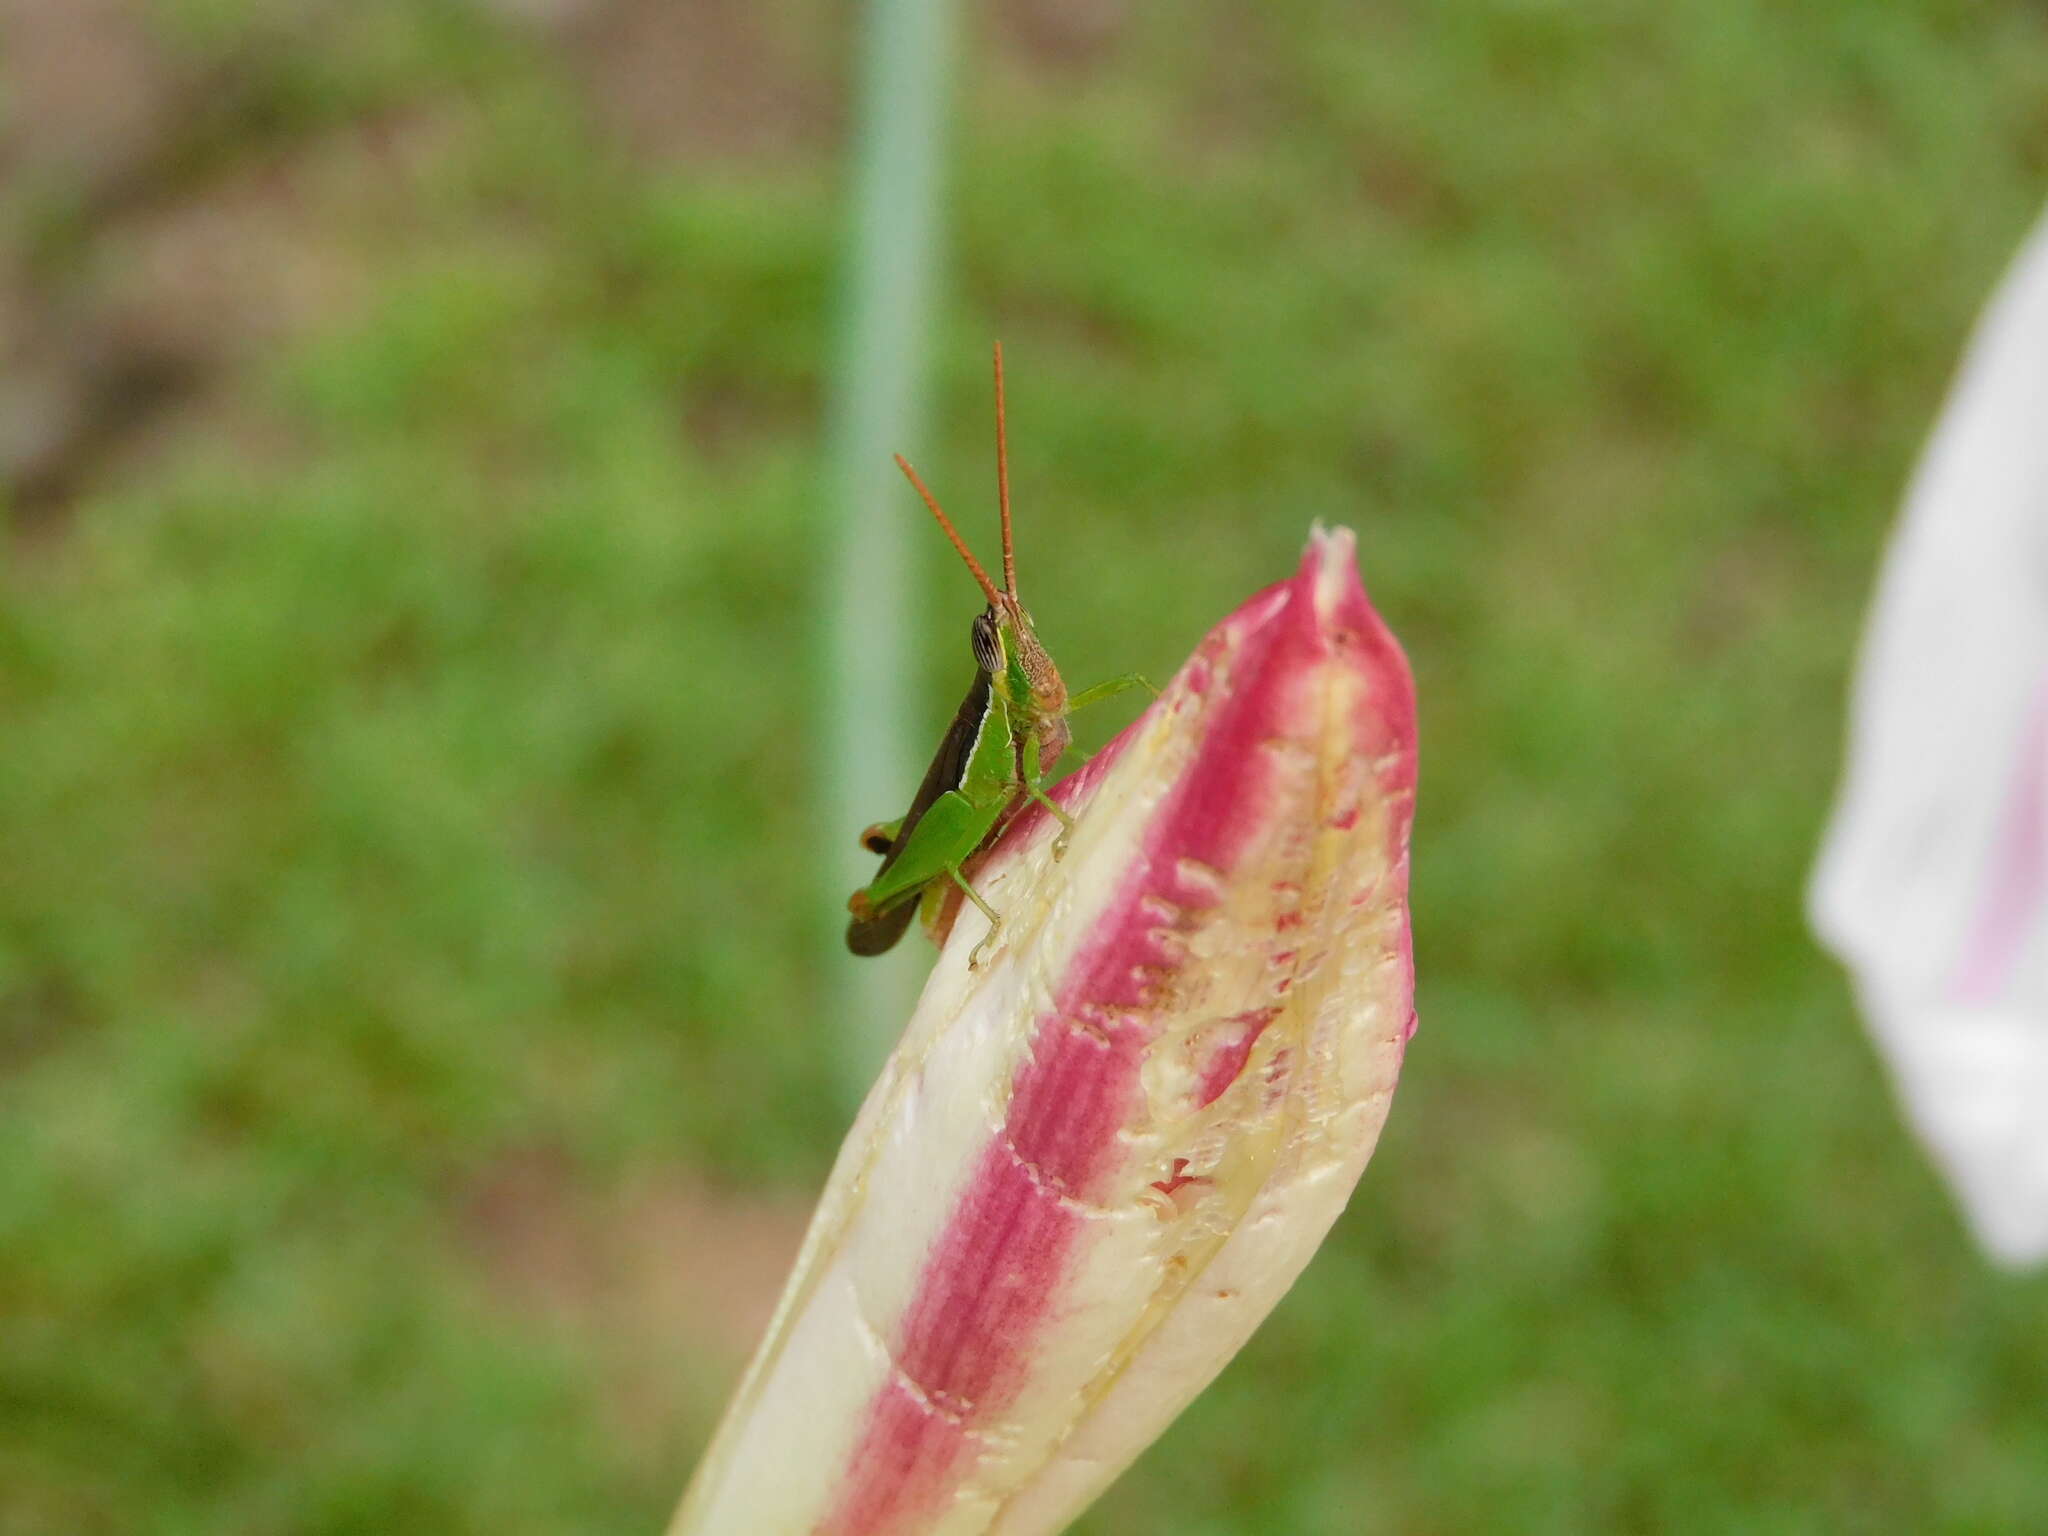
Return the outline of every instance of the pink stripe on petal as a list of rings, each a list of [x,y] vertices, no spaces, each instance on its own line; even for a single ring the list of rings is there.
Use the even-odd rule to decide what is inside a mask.
[[[949,1223],[932,1251],[903,1325],[895,1383],[879,1396],[853,1456],[843,1505],[820,1530],[832,1536],[875,1536],[931,1509],[952,1485],[951,1474],[972,1445],[970,1427],[1013,1400],[1082,1217],[1067,1201],[1093,1181],[1104,1151],[1114,1142],[1141,1056],[1135,1034],[1124,1029],[1120,1044],[1054,1019],[1042,1022],[1029,1060],[1020,1070],[1002,1134],[986,1147]]]
[[[1198,1077],[1194,1098],[1196,1106],[1206,1106],[1214,1102],[1241,1074],[1260,1035],[1281,1010],[1275,1005],[1258,1009],[1229,1020],[1210,1052]]]
[[[2048,683],[2043,684],[2033,701],[1990,861],[1990,876],[1974,926],[1967,937],[1953,988],[1957,1001],[1979,1006],[1996,1000],[2020,955],[2048,885]]]
[[[1027,1363],[1045,1299],[1051,1294],[1080,1218],[1054,1198],[1000,1142],[988,1146],[954,1217],[930,1258],[905,1324],[897,1377],[876,1399],[850,1462],[840,1504],[819,1529],[821,1536],[868,1536],[914,1528],[906,1523],[933,1512],[955,1484],[955,1471],[974,1448],[970,1427],[977,1417],[1012,1392]]]

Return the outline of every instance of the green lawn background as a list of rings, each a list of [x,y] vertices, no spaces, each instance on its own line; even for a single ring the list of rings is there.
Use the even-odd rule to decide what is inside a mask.
[[[1846,668],[1885,529],[1970,323],[2048,190],[2048,12],[1977,2],[1011,3],[966,14],[928,473],[985,533],[988,339],[1009,350],[1013,455],[1034,611],[1070,678],[1169,673],[1210,622],[1289,567],[1312,519],[1355,526],[1367,582],[1417,668],[1424,761],[1413,870],[1421,1027],[1381,1150],[1324,1253],[1243,1356],[1079,1529],[1183,1536],[1641,1532],[2018,1532],[2048,1527],[2048,1283],[1989,1273],[1901,1125],[1838,976],[1803,932],[1799,895],[1836,769]],[[683,4],[744,30],[755,72],[650,147],[622,126],[560,35],[474,7],[366,3],[346,28],[265,36],[259,69],[296,201],[345,277],[325,304],[0,551],[0,1533],[653,1532],[668,1513],[744,1350],[715,1301],[667,1287],[665,1263],[730,1252],[771,1290],[790,1217],[821,1179],[845,1123],[817,937],[811,724],[822,371],[835,351],[849,7]],[[973,594],[924,538],[927,729],[950,711]],[[276,18],[228,3],[157,7],[165,48],[225,57]],[[13,240],[64,227],[62,203],[0,193]]]

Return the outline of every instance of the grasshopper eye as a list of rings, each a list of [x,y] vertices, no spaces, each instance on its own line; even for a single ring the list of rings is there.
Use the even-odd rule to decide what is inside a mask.
[[[992,674],[1001,672],[1005,667],[1004,653],[997,624],[991,612],[986,611],[974,619],[971,629],[971,646],[977,665],[984,671]]]

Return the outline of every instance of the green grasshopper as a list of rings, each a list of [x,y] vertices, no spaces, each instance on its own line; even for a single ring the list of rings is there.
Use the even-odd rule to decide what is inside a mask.
[[[983,911],[991,926],[969,959],[972,965],[996,934],[1002,919],[970,885],[961,866],[988,843],[1012,806],[1024,798],[1044,805],[1063,826],[1054,853],[1062,852],[1073,820],[1043,792],[1042,781],[1070,746],[1069,711],[1142,680],[1121,677],[1071,697],[1017,595],[1008,477],[1001,344],[994,352],[997,463],[1004,585],[999,591],[915,470],[900,454],[896,460],[987,597],[987,608],[971,622],[970,643],[977,671],[904,817],[868,827],[861,844],[883,858],[874,879],[850,898],[847,944],[858,955],[878,955],[893,947],[920,909],[935,931],[955,887]]]

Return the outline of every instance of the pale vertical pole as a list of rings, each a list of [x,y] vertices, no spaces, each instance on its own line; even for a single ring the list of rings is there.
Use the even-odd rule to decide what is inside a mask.
[[[920,446],[928,333],[934,305],[951,31],[950,0],[870,0],[864,12],[843,329],[829,408],[829,517],[820,570],[825,573],[821,817],[822,871],[829,875],[831,951],[824,966],[846,1092],[857,1100],[907,1016],[917,979],[930,964],[930,950],[914,930],[891,956],[857,961],[840,944],[846,895],[871,876],[876,860],[856,847],[862,826],[902,814],[925,764],[909,742],[911,688],[922,674],[911,639],[923,563],[913,538],[924,531],[890,456]]]

